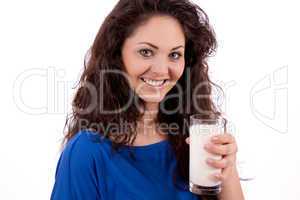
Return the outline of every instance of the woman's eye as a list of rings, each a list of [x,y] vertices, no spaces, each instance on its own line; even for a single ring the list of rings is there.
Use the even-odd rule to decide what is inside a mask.
[[[171,52],[171,57],[176,60],[177,60],[182,56],[181,53],[177,52],[173,52],[172,54]]]
[[[142,49],[138,52],[143,56],[146,57],[150,57],[152,54],[152,50],[148,49]]]

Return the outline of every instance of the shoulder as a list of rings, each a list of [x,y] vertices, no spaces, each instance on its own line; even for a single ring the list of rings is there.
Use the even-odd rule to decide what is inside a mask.
[[[65,147],[65,149],[66,149],[74,148],[75,146],[78,148],[88,147],[87,149],[85,148],[83,149],[90,150],[91,150],[101,143],[106,141],[108,139],[103,138],[103,135],[100,135],[100,133],[88,130],[80,130],[68,141]]]
[[[88,199],[89,196],[92,199],[99,199],[98,196],[99,196],[98,187],[100,185],[100,181],[99,177],[103,175],[103,155],[102,151],[103,143],[99,140],[101,136],[96,134],[89,131],[79,131],[68,141],[63,150],[61,154],[56,168],[55,179],[55,183],[52,194],[52,199]]]
[[[88,130],[81,130],[75,134],[66,144],[64,150],[64,152],[81,153],[87,154],[88,153],[92,153],[99,145],[99,141],[100,143],[101,136],[94,132],[92,132]],[[94,140],[97,139],[97,141]]]
[[[98,133],[87,130],[82,130],[78,132],[66,143],[66,144],[62,153],[61,156],[60,160],[70,167],[75,168],[89,168],[96,163],[100,164],[102,162],[101,160],[101,156],[104,148],[105,148],[103,144],[105,143],[107,139],[103,140],[102,136]]]

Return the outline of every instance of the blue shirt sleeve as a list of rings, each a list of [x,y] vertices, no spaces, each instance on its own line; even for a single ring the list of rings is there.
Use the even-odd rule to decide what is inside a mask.
[[[85,135],[78,133],[68,142],[65,148],[60,156],[56,169],[55,177],[55,181],[52,192],[51,196],[51,200],[100,200],[101,198],[99,190],[99,183],[98,177],[100,177],[99,164],[99,160],[95,156],[94,146],[89,143],[87,138],[84,139]]]

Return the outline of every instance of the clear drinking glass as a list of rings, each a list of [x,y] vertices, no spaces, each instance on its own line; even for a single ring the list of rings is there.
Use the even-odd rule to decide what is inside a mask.
[[[189,162],[189,185],[190,191],[196,194],[203,195],[215,195],[221,192],[221,181],[218,180],[212,175],[216,173],[221,173],[221,169],[219,169],[209,166],[206,162],[206,158],[222,159],[222,156],[214,154],[209,153],[204,149],[204,145],[209,142],[212,136],[220,134],[224,134],[225,130],[225,119],[220,116],[215,116],[209,119],[203,119],[200,114],[195,114],[190,116],[189,132],[190,136],[189,153],[190,153]]]

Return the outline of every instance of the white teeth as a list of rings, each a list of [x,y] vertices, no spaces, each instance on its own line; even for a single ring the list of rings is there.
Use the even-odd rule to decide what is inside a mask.
[[[152,86],[160,86],[164,84],[165,80],[161,80],[157,81],[158,80],[153,80],[142,78],[142,80]]]

